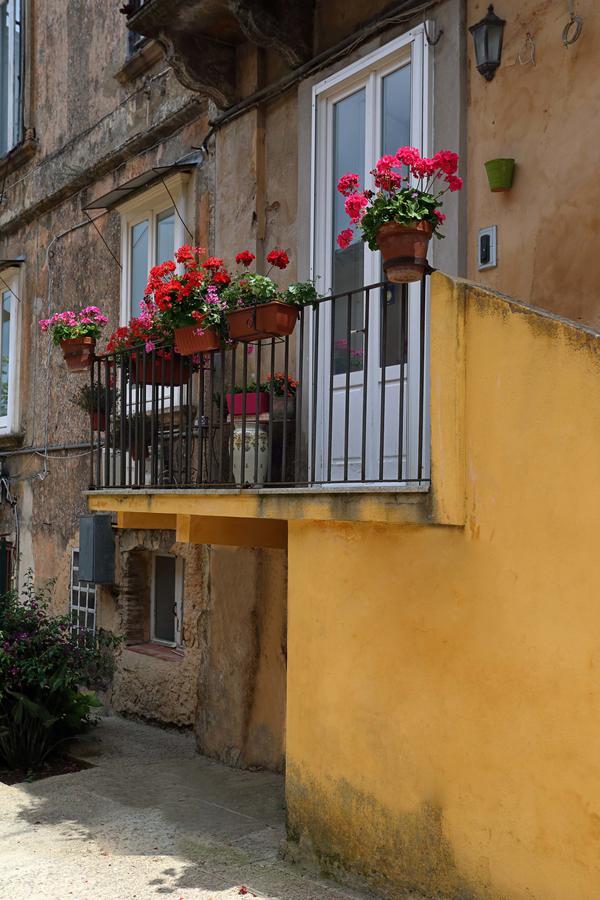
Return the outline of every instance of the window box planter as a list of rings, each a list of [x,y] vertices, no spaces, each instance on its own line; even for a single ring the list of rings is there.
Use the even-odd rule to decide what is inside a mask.
[[[427,256],[429,245],[433,232],[431,223],[424,221],[416,221],[410,225],[405,225],[395,222],[386,223],[379,228],[376,234],[376,241],[382,255],[384,271],[387,279],[393,283],[408,283],[422,280],[427,267]]]
[[[230,339],[245,342],[287,336],[293,333],[298,317],[298,307],[275,300],[266,303],[227,312],[227,319]]]
[[[94,355],[96,341],[94,337],[84,336],[85,337],[68,338],[61,340],[60,344],[67,367],[72,372],[85,372],[90,368]]]
[[[178,356],[163,360],[161,357],[155,357],[153,361],[150,355],[141,358],[131,355],[131,377],[133,382],[137,384],[175,386],[187,382],[191,369],[191,362]]]
[[[221,343],[220,336],[215,327],[207,327],[200,336],[196,332],[203,328],[201,319],[199,322],[191,325],[174,329],[174,336],[176,345],[179,352],[182,356],[189,356],[199,353],[204,353],[216,351],[221,348]]]
[[[245,395],[241,392],[235,393],[227,393],[226,396],[228,411],[235,417],[239,417],[243,416],[245,407],[246,416],[256,415],[257,411],[259,415],[263,413],[268,413],[270,397],[268,393],[261,391],[248,391]]]

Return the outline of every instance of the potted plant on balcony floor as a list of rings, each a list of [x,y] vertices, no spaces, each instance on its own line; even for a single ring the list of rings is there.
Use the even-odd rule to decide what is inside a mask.
[[[276,268],[282,270],[288,267],[289,259],[287,254],[284,250],[274,249],[267,256],[267,260],[270,264],[269,272],[265,275],[243,271],[233,277],[229,286],[225,288],[222,295],[227,305],[227,322],[230,340],[247,342],[292,335],[297,321],[300,307],[318,302],[319,297],[312,282],[295,283],[282,290],[268,274]],[[236,262],[247,269],[256,257],[248,251],[244,251],[236,255]]]
[[[83,384],[69,402],[85,412],[90,416],[91,424],[94,431],[106,432],[106,419],[111,410],[115,410],[120,393],[114,387],[94,384],[93,389],[90,384]]]
[[[88,306],[79,312],[69,311],[56,313],[48,319],[38,322],[43,333],[50,331],[54,345],[61,347],[68,370],[74,372],[80,372],[88,370],[93,360],[96,342],[107,319],[96,306]]]
[[[177,274],[175,261],[169,260],[151,269],[146,291],[146,299],[151,301],[158,310],[158,317],[164,326],[173,331],[175,346],[179,354],[186,356],[219,350],[224,344],[224,316],[225,304],[220,295],[222,290],[230,283],[230,277],[223,265],[223,260],[212,256],[200,263],[200,258],[205,254],[203,248],[184,245],[178,249],[175,255],[176,262],[183,267],[183,273]]]
[[[439,238],[443,237],[439,230],[446,217],[440,210],[443,195],[448,191],[454,192],[462,187],[462,179],[457,175],[458,155],[450,151],[440,151],[431,159],[422,157],[417,149],[403,146],[394,156],[387,155],[378,160],[375,169],[371,170],[375,189],[360,190],[360,179],[356,173],[347,173],[339,180],[338,190],[345,198],[345,208],[351,227],[345,229],[337,236],[337,243],[343,250],[354,242],[353,228],[357,227],[371,250],[381,250],[386,278],[391,282],[403,283],[421,280],[426,270],[429,241],[433,235]]]
[[[296,393],[299,382],[290,376],[283,373],[276,373],[273,375],[269,375],[261,386],[268,396],[270,401],[271,413],[273,421],[283,421],[284,417],[288,421],[295,418],[296,406]]]

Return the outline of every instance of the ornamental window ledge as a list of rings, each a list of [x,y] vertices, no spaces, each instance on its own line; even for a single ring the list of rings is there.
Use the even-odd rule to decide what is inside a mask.
[[[154,40],[150,40],[129,57],[121,68],[114,75],[115,79],[122,85],[126,85],[134,81],[139,77],[147,72],[155,65],[164,58],[164,50],[158,42]]]
[[[35,132],[31,129],[27,131],[24,139],[4,155],[0,157],[0,182],[8,175],[19,168],[31,159],[36,153],[39,147],[39,143],[35,136]]]

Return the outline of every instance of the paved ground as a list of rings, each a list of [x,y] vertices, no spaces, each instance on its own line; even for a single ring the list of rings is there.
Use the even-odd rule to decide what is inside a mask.
[[[239,897],[242,885],[259,897],[274,900],[346,900],[365,896],[317,878],[279,859],[279,849],[284,836],[283,783],[278,775],[232,770],[195,754],[193,738],[110,716],[102,720],[84,754],[95,767],[13,788],[0,784],[0,897],[15,900],[128,900],[166,896],[178,900],[221,900]]]

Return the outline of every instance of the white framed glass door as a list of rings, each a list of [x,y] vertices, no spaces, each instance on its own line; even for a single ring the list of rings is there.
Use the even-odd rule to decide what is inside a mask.
[[[362,186],[372,187],[370,172],[379,157],[408,144],[427,152],[426,51],[422,29],[417,29],[315,86],[313,94],[313,138],[314,156],[313,213],[313,274],[321,292],[338,298],[321,304],[318,340],[318,402],[310,414],[316,416],[315,479],[322,482],[395,482],[415,476],[419,397],[420,321],[420,284],[362,291],[361,287],[381,283],[383,276],[380,256],[357,237],[347,250],[338,248],[335,237],[348,224],[343,197],[335,190],[340,176],[347,172],[359,174]]]

